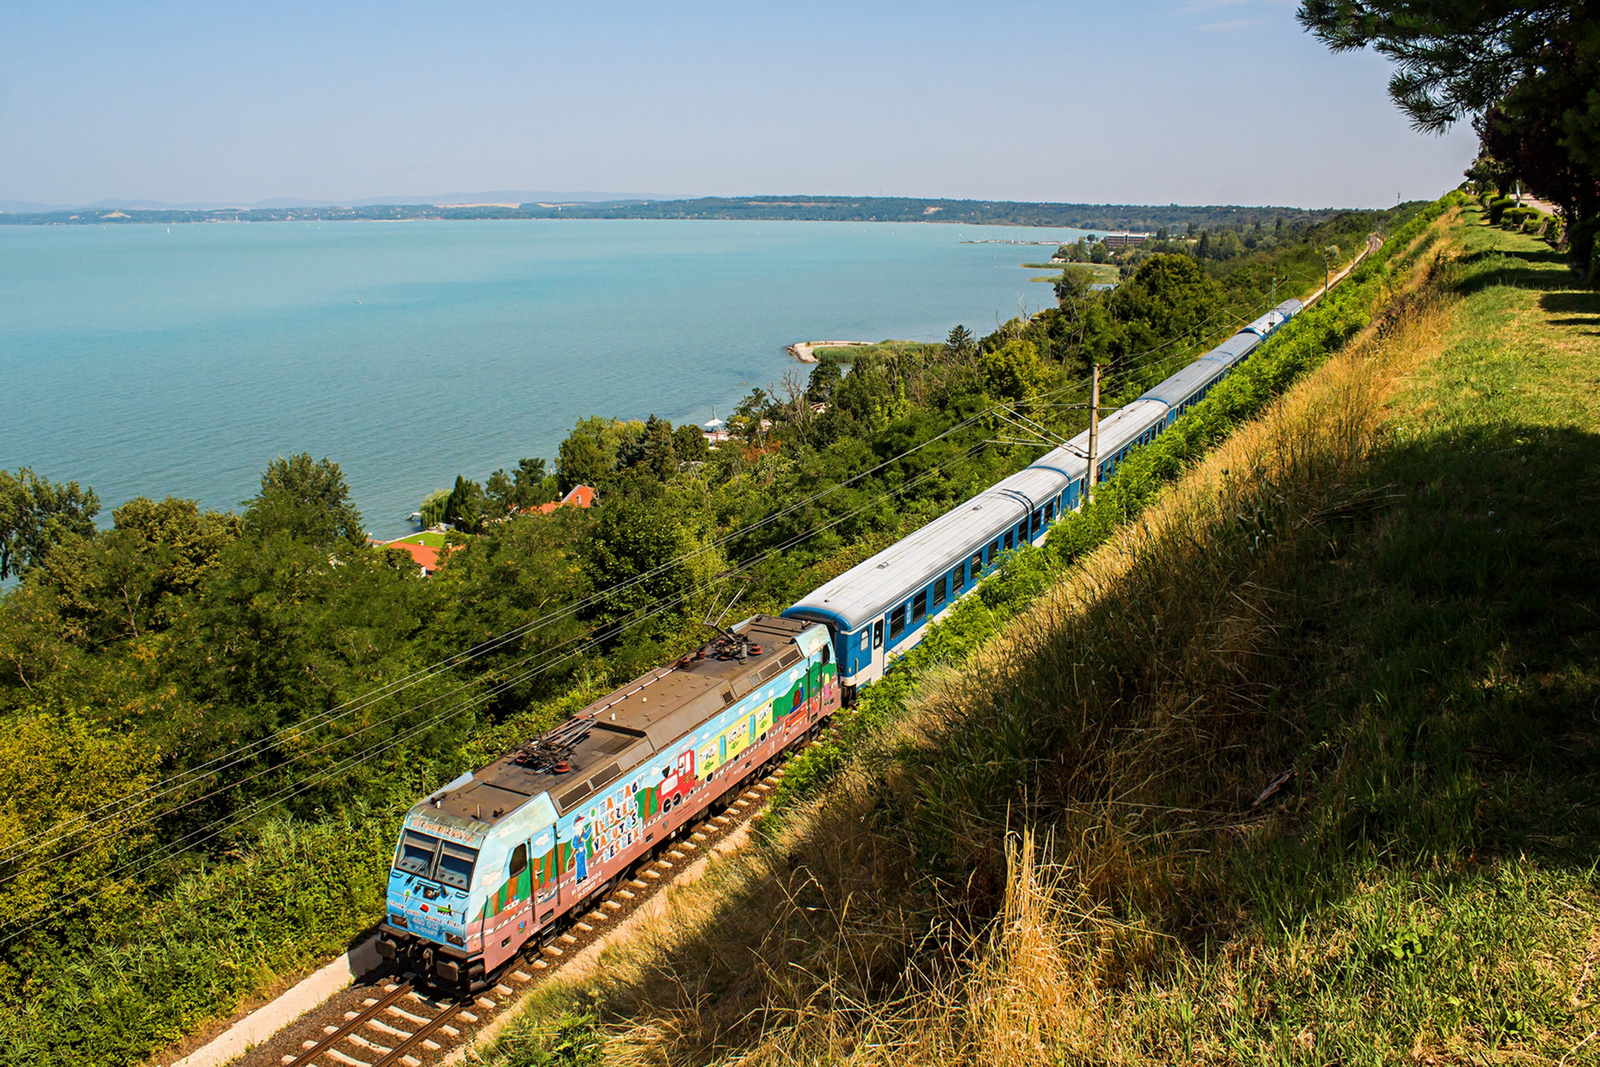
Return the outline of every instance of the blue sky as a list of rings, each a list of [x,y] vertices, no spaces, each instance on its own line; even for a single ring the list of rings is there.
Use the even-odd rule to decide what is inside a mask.
[[[1297,26],[1292,1],[941,3],[694,4],[394,3],[37,4],[0,2],[0,199],[74,205],[106,199],[243,203],[279,198],[341,201],[495,190],[568,190],[679,195],[826,193],[1041,200],[1373,206],[1437,194],[1458,183],[1476,140],[1466,125],[1441,138],[1413,132],[1384,95],[1389,66],[1374,54],[1333,55]]]

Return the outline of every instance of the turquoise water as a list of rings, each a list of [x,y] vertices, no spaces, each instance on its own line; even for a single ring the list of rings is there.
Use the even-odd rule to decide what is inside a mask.
[[[1078,231],[942,225],[629,221],[487,221],[479,222],[198,224],[171,226],[0,227],[0,468],[32,467],[46,477],[92,484],[107,508],[135,495],[192,497],[211,507],[232,508],[253,493],[269,458],[304,450],[340,462],[372,532],[398,536],[423,495],[464,473],[479,479],[523,456],[551,456],[577,417],[596,414],[703,422],[750,391],[806,369],[786,355],[784,345],[807,339],[938,339],[959,322],[982,336],[999,320],[1053,303],[1050,289],[1019,264],[1049,257],[1046,248],[964,241],[1076,239]]]

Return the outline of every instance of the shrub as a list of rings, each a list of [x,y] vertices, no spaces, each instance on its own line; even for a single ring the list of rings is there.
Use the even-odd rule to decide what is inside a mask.
[[[1536,222],[1543,217],[1543,213],[1532,207],[1515,206],[1506,209],[1501,213],[1500,224],[1504,229],[1513,230],[1524,229],[1529,221]]]
[[[1516,207],[1516,200],[1511,197],[1502,197],[1489,202],[1487,207],[1490,225],[1500,225],[1502,215],[1507,209]]]

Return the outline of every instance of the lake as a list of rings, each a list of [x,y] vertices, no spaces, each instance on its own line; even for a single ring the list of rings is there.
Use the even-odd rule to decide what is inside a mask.
[[[340,462],[373,534],[397,537],[424,495],[462,473],[479,480],[524,456],[552,457],[576,418],[592,414],[701,422],[728,411],[752,386],[779,383],[786,372],[810,373],[783,349],[808,339],[940,339],[959,322],[981,337],[1024,305],[1032,312],[1054,303],[1051,289],[1020,263],[1048,258],[1050,248],[973,241],[1075,240],[1081,231],[978,226],[785,222],[520,220],[0,227],[0,469],[28,466],[54,480],[75,479],[96,489],[106,510],[132,496],[181,495],[226,510],[253,494],[269,458],[304,451]]]

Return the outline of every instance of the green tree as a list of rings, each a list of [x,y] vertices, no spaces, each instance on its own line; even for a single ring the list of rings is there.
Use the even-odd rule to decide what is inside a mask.
[[[437,489],[428,494],[421,503],[419,510],[421,524],[425,529],[430,528],[444,521],[444,511],[450,495],[450,490],[444,489]]]
[[[76,481],[58,484],[39,476],[30,468],[20,468],[15,475],[0,469],[0,580],[18,574],[24,569],[42,563],[53,548],[68,536],[90,537],[94,532],[94,518],[99,510],[99,501],[92,489],[81,488]]]
[[[814,403],[825,403],[829,401],[843,376],[840,364],[833,360],[822,360],[814,367],[808,379],[807,392],[807,399]]]
[[[520,506],[516,485],[512,477],[503,469],[496,469],[486,480],[483,487],[487,503],[487,511],[491,518],[503,518],[509,516]]]
[[[639,444],[639,459],[635,465],[662,482],[666,482],[677,472],[678,462],[671,423],[651,414],[646,422],[644,433]]]
[[[944,345],[944,351],[947,356],[954,359],[963,360],[971,357],[976,350],[976,342],[971,332],[963,325],[957,325],[950,330]]]
[[[705,436],[700,428],[691,424],[678,426],[672,433],[672,441],[674,450],[679,459],[684,462],[702,462],[708,457],[710,450]]]
[[[444,508],[443,521],[462,533],[477,533],[483,528],[488,518],[487,507],[488,502],[482,485],[459,474]]]
[[[1359,50],[1370,46],[1397,64],[1389,85],[1390,96],[1419,129],[1438,133],[1464,117],[1479,115],[1503,99],[1516,83],[1538,73],[1563,46],[1593,39],[1595,21],[1589,5],[1565,0],[1479,3],[1457,0],[1304,0],[1297,15],[1301,23],[1334,51]]]
[[[1397,64],[1388,91],[1418,129],[1438,132],[1463,119],[1473,118],[1486,152],[1505,168],[1501,177],[1521,179],[1532,191],[1564,205],[1570,222],[1577,223],[1600,213],[1600,8],[1592,3],[1566,0],[1478,3],[1451,0],[1304,0],[1297,15],[1302,23],[1335,52],[1373,48]]]
[[[220,553],[240,535],[242,524],[238,516],[199,509],[197,502],[170,497],[158,503],[140,496],[113,510],[114,529],[90,538],[73,535],[64,541],[42,567],[39,575],[57,591],[57,611],[73,629],[98,644],[170,627],[177,618],[183,598],[195,592],[216,566]]]
[[[1215,313],[1224,296],[1221,286],[1192,258],[1177,254],[1158,254],[1142,263],[1131,279],[1117,288],[1110,300],[1111,314],[1121,323],[1138,326],[1139,332],[1160,341],[1194,330]]]
[[[695,569],[685,557],[695,547],[691,536],[676,520],[670,509],[627,501],[613,501],[601,508],[598,522],[584,552],[584,570],[589,588],[610,590],[588,614],[614,642],[618,627],[626,627],[647,635],[669,631],[687,612],[686,596],[694,583]]]
[[[1039,357],[1038,348],[1030,341],[1012,340],[999,347],[985,352],[979,358],[979,368],[991,396],[1016,402],[1026,402],[1046,387],[1051,379],[1048,365]]]
[[[522,458],[518,462],[514,475],[518,505],[522,507],[533,507],[559,498],[556,484],[548,472],[544,458]]]
[[[597,487],[607,484],[618,465],[619,453],[624,445],[636,440],[642,432],[642,425],[594,416],[579,420],[558,449],[557,476],[560,492],[563,496],[579,483]]]
[[[261,489],[257,496],[246,502],[245,525],[256,536],[280,533],[328,548],[341,544],[360,548],[366,541],[361,515],[350,498],[349,489],[339,465],[326,458],[315,462],[307,452],[286,459],[281,457],[270,462],[261,479]]]

